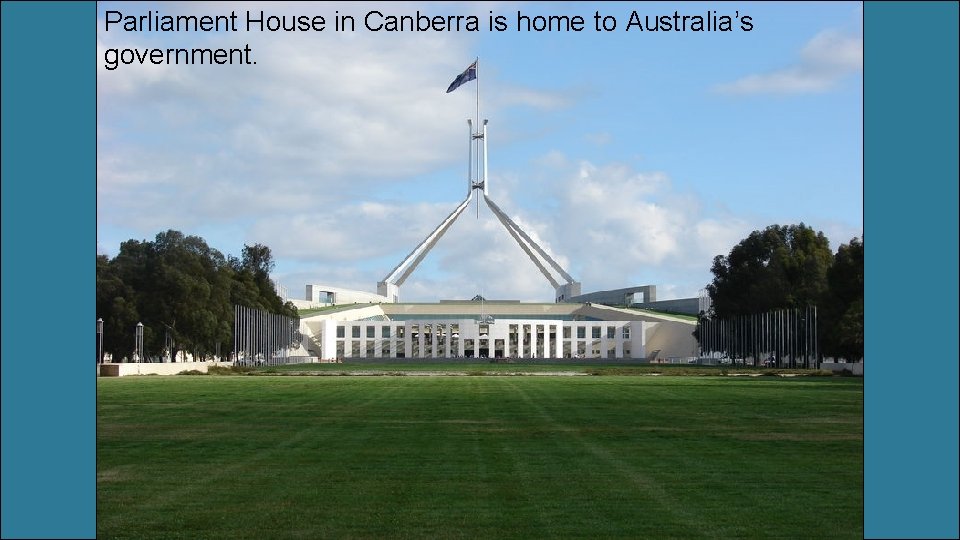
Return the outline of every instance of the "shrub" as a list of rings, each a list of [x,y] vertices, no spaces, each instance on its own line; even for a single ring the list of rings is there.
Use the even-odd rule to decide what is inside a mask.
[[[208,368],[208,374],[215,375],[228,375],[251,374],[257,370],[253,367],[245,366],[217,366],[215,365]]]

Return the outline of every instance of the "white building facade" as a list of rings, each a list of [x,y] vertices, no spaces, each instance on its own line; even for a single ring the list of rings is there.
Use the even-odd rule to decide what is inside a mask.
[[[484,358],[644,358],[644,321],[569,321],[545,319],[488,319],[422,319],[402,321],[379,320],[348,321],[327,319],[322,321],[313,338],[319,349],[314,351],[325,361],[359,358],[457,358],[461,357]]]

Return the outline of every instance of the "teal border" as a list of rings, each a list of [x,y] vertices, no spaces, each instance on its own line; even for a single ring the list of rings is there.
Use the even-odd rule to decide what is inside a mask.
[[[96,140],[95,3],[40,3],[2,2],[2,13],[2,168],[0,225],[2,258],[2,334],[0,358],[2,397],[2,537],[7,538],[90,538],[95,536],[96,472],[95,423],[95,210]],[[50,314],[56,313],[62,321],[52,325]]]
[[[864,159],[865,195],[865,373],[865,536],[869,538],[958,538],[958,255],[958,3],[865,3]]]
[[[864,139],[867,363],[865,415],[865,537],[957,538],[958,533],[958,315],[958,108],[957,3],[865,3]],[[0,358],[2,398],[2,537],[94,537],[95,530],[95,385],[93,368],[74,351],[93,350],[95,211],[95,3],[2,3],[2,234],[2,338]],[[54,334],[43,322],[52,306],[69,306],[63,314],[90,322],[60,325]],[[911,293],[912,282],[921,281],[938,295],[923,303]],[[894,307],[927,314],[925,318],[908,319],[887,308]]]

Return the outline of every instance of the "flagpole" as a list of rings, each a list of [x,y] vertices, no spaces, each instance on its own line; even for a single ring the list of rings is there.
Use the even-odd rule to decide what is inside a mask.
[[[477,134],[480,135],[480,57],[478,56],[474,61],[477,66],[476,72],[477,82]],[[487,174],[480,174],[480,149],[481,147],[479,139],[473,139],[477,141],[477,149],[476,153],[477,157],[477,183]],[[480,219],[480,197],[477,197],[477,219]]]
[[[476,63],[476,79],[477,83],[476,88],[476,124],[479,129],[480,123],[480,93],[479,62],[478,56],[475,61]]]

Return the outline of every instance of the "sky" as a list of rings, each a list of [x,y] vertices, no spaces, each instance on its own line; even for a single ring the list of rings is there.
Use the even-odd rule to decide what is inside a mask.
[[[370,291],[465,198],[467,180],[467,118],[474,117],[479,83],[482,118],[488,119],[489,196],[580,282],[584,292],[653,284],[659,300],[694,296],[711,280],[710,265],[752,231],[771,225],[804,223],[826,234],[833,250],[863,232],[862,4],[858,3],[254,3],[99,3],[97,8],[97,252],[114,257],[125,239],[149,240],[168,228],[199,236],[226,255],[239,255],[244,245],[269,245],[276,262],[274,275],[291,298],[304,298],[307,283]],[[486,207],[472,204],[400,289],[402,302],[472,298],[553,301],[554,290]],[[126,65],[106,70],[103,57],[108,48],[239,47],[250,46],[256,65]],[[111,10],[128,15],[202,15],[241,14],[239,32],[142,32],[105,29],[104,13]],[[640,15],[749,15],[754,28],[748,32],[656,32],[625,30],[633,9]],[[375,9],[386,14],[479,15],[481,31],[373,32],[363,27],[363,15]],[[275,15],[323,15],[330,26],[321,32],[245,32],[241,21],[246,10]],[[517,14],[584,16],[584,31],[517,31]],[[446,94],[449,83],[478,57],[479,79]],[[335,13],[356,15],[356,31],[334,31]],[[616,31],[594,32],[593,13],[615,17]],[[506,17],[507,31],[487,31],[489,13]]]

